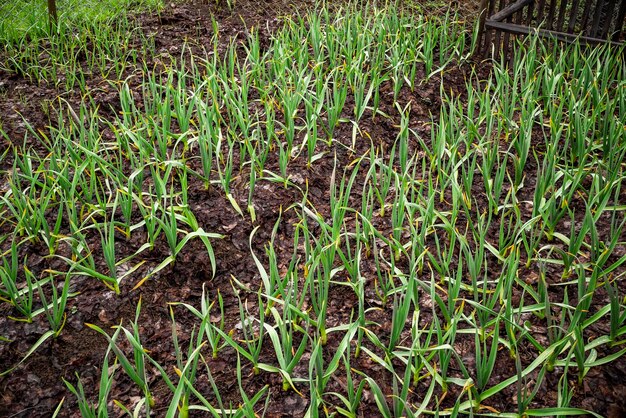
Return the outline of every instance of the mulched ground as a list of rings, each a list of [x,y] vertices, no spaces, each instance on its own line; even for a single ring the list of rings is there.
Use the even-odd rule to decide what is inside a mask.
[[[135,283],[127,283],[118,297],[98,281],[85,279],[76,283],[74,288],[81,293],[69,302],[67,325],[58,339],[48,341],[16,371],[0,379],[0,417],[49,417],[64,397],[61,416],[78,417],[75,399],[62,383],[62,377],[75,383],[75,373],[79,374],[88,394],[96,393],[106,342],[101,336],[83,324],[91,322],[105,328],[121,323],[128,324],[134,318],[137,302],[142,299],[141,329],[142,341],[153,357],[173,373],[174,357],[168,301],[182,301],[198,307],[204,284],[212,296],[219,290],[224,297],[226,328],[231,330],[238,320],[238,304],[230,283],[231,275],[256,289],[259,277],[248,246],[249,236],[255,226],[260,226],[254,237],[253,246],[260,257],[278,218],[279,208],[286,208],[302,197],[296,189],[261,181],[255,190],[256,224],[240,217],[217,188],[206,190],[203,183],[190,181],[190,205],[204,230],[224,234],[227,238],[214,241],[218,272],[211,281],[209,259],[200,242],[190,242],[175,265],[148,281],[138,291],[130,291]],[[234,13],[224,4],[194,0],[171,5],[159,15],[142,15],[138,17],[145,32],[154,34],[159,53],[178,55],[185,41],[198,45],[209,45],[212,35],[211,17],[219,21],[222,43],[226,45],[229,37],[242,39],[246,27],[255,26],[262,40],[267,40],[282,18],[313,5],[313,1],[237,0]],[[59,97],[64,97],[71,103],[79,103],[80,95],[44,85],[35,85],[18,76],[0,72],[0,116],[2,124],[12,141],[20,142],[27,130],[22,117],[39,130],[51,124],[45,109]],[[607,365],[593,368],[576,394],[572,404],[614,418],[626,416],[626,358]],[[5,303],[0,308],[0,334],[14,342],[0,344],[0,371],[14,365],[49,327],[41,316],[30,325],[5,319],[12,313]],[[268,384],[272,393],[267,417],[302,416],[308,407],[308,397],[281,390],[282,382],[277,374],[263,373],[257,376],[245,369],[245,391],[252,394]],[[440,106],[439,89],[440,79],[434,78],[413,92],[403,89],[400,99],[401,104],[412,102],[412,128],[425,137],[429,137],[431,116],[437,121]],[[288,167],[295,181],[308,179],[310,201],[322,213],[328,213],[329,182],[334,162],[330,154],[307,169],[305,162],[296,160]],[[381,110],[390,115],[389,119],[365,117],[360,127],[390,148],[395,139],[399,119],[393,103],[393,94],[390,90],[383,98]],[[227,354],[210,361],[211,371],[226,402],[239,400],[234,356]],[[346,323],[356,298],[348,288],[334,287],[331,291],[329,324]],[[87,82],[103,112],[120,107],[117,93],[101,79],[94,77]],[[139,393],[122,372],[118,372],[111,398],[130,406],[139,400]],[[293,210],[282,214],[276,242],[285,247],[283,258],[290,257],[294,223],[299,219]],[[534,406],[555,405],[558,374],[548,375],[538,393]],[[378,381],[383,389],[391,393],[389,376],[362,355],[353,365]],[[444,75],[446,87],[462,95],[471,67],[448,70]],[[23,250],[34,269],[55,268],[55,262],[41,257],[47,250],[28,244]],[[500,410],[515,411],[515,389],[511,387],[490,400],[490,406]],[[171,394],[166,386],[160,383],[154,386],[157,416],[163,416]],[[181,338],[184,342],[196,321],[183,309],[175,309]],[[496,366],[492,381],[500,381],[516,373],[514,362],[503,357]],[[234,197],[242,204],[247,199],[246,174],[232,185]],[[120,255],[133,253],[145,240],[139,233],[118,248]],[[381,324],[380,335],[385,335],[390,325],[389,310],[377,310],[370,319]],[[363,142],[353,156],[338,146],[337,159],[344,165],[367,150],[369,144]],[[352,127],[345,124],[339,127],[337,137],[340,142],[351,143]],[[148,256],[157,263],[169,254],[164,241]],[[366,396],[361,416],[377,416],[374,399]],[[521,352],[527,365],[537,353],[530,349]],[[346,385],[339,378],[329,383],[329,391]],[[196,385],[201,392],[210,386],[205,376]],[[457,395],[451,392],[442,405],[450,406]],[[5,223],[0,225],[0,235],[13,233]],[[271,347],[268,343],[261,358],[272,358]],[[269,170],[279,166],[275,155],[267,164]],[[479,72],[489,71],[488,63],[478,63]],[[471,340],[458,337],[459,344],[473,344]],[[9,157],[0,169],[7,170],[12,162]],[[340,342],[330,337],[329,350]],[[473,356],[470,352],[466,359],[470,368]],[[0,138],[2,148],[8,146],[6,139]],[[527,172],[537,172],[531,162]],[[531,270],[520,273],[533,277]],[[348,115],[351,109],[349,102],[345,110]],[[554,271],[555,281],[561,273]],[[370,294],[372,305],[376,297]]]

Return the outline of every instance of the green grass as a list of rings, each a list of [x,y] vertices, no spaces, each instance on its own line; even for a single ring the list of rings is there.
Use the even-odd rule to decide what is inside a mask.
[[[44,36],[49,32],[48,12],[46,0],[17,0],[0,3],[0,39],[4,42],[17,42],[25,36],[36,37]],[[60,25],[74,25],[83,22],[93,23],[110,21],[112,19],[117,18],[128,10],[138,10],[155,7],[161,5],[161,0],[104,0],[100,1],[90,0],[85,1],[73,0],[57,0],[57,7]]]
[[[402,13],[391,7],[367,6],[366,10],[349,7],[334,13],[324,9],[287,20],[264,47],[254,29],[241,47],[216,38],[205,54],[181,53],[164,68],[147,69],[148,54],[133,54],[124,31],[141,32],[128,20],[110,30],[93,22],[80,27],[95,36],[87,48],[87,37],[53,35],[46,60],[18,44],[5,51],[3,67],[28,79],[69,89],[79,86],[85,97],[79,106],[58,102],[58,117],[46,133],[30,128],[27,139],[47,149],[41,154],[26,146],[12,145],[13,165],[6,174],[9,189],[0,196],[0,214],[16,233],[2,244],[0,299],[18,312],[13,320],[31,321],[44,314],[51,327],[27,355],[62,331],[73,278],[85,275],[117,293],[136,291],[177,261],[195,239],[216,272],[215,241],[224,237],[201,226],[189,201],[187,186],[193,180],[216,190],[250,228],[250,262],[258,271],[259,283],[244,284],[242,278],[219,276],[213,280],[230,280],[239,306],[238,324],[210,319],[225,308],[220,292],[204,292],[199,306],[171,300],[172,339],[177,364],[159,364],[143,344],[141,304],[131,322],[114,327],[114,332],[89,324],[107,346],[98,393],[87,394],[79,379],[65,384],[77,396],[82,416],[106,416],[112,382],[123,372],[134,382],[146,415],[155,405],[148,369],[170,393],[160,406],[168,417],[184,416],[194,409],[216,416],[252,416],[267,407],[275,390],[293,391],[308,399],[308,417],[333,413],[349,417],[359,414],[365,390],[382,416],[467,415],[490,413],[493,398],[513,396],[516,404],[501,416],[566,416],[587,413],[571,406],[572,395],[593,368],[615,361],[626,353],[626,309],[622,292],[626,258],[611,255],[624,244],[625,209],[621,197],[626,166],[626,70],[623,51],[604,47],[589,50],[575,43],[556,53],[533,37],[517,47],[513,66],[497,64],[481,80],[475,71],[465,79],[463,95],[453,94],[443,82],[440,87],[441,110],[430,120],[428,137],[414,128],[414,105],[403,99],[461,65],[469,68],[477,33],[453,14],[436,19]],[[258,186],[293,189],[298,197],[276,215],[275,225],[254,225]],[[115,81],[121,111],[107,117],[91,102],[85,70]],[[333,167],[328,197],[314,199],[295,171],[313,168],[322,161]],[[231,360],[239,402],[226,402],[213,378],[209,358]],[[39,244],[66,267],[33,275],[18,249]],[[248,372],[276,375],[281,384],[248,394],[242,384]],[[556,404],[534,406],[548,373],[560,373]],[[352,315],[338,322],[329,294],[346,289],[354,301]],[[395,140],[389,148],[365,131],[369,123],[391,122]],[[179,339],[175,316],[182,307],[194,314],[196,325],[189,338]],[[277,229],[287,211],[295,222],[292,242],[285,246]],[[132,237],[143,243],[133,254],[117,254],[115,242]],[[251,244],[259,227],[271,232],[262,253]],[[156,242],[168,247],[169,255],[155,262],[152,255]],[[196,384],[199,373],[208,376],[210,391],[201,394]],[[515,372],[505,376],[493,370],[501,363],[515,364]],[[458,353],[459,344],[469,344],[473,366]],[[138,87],[121,76],[142,69]],[[341,391],[329,382],[337,377],[351,383]],[[440,403],[445,395],[454,399],[448,410]],[[364,363],[385,375],[385,385]],[[233,193],[243,180],[245,197]],[[116,407],[132,415],[117,399]],[[150,40],[137,36],[148,49]]]

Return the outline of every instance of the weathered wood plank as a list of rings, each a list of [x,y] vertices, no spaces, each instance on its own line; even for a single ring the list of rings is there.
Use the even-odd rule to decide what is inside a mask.
[[[598,36],[602,38],[606,38],[609,34],[614,15],[618,11],[614,9],[618,0],[609,0],[606,8],[604,25],[601,31]],[[619,25],[619,21],[615,21],[615,26]]]
[[[505,57],[509,56],[509,46],[510,42],[511,34],[507,32],[505,32],[503,37],[502,46],[502,51],[503,57]],[[512,23],[512,16],[510,13],[508,16],[503,19],[507,22]],[[511,0],[509,1],[510,5],[517,2],[515,0]],[[503,10],[507,8],[508,6],[503,9]]]
[[[546,21],[542,27],[544,27],[550,30],[559,29],[554,27],[556,10],[557,6],[557,1],[559,0],[551,0],[549,6],[548,14],[546,20]]]
[[[489,18],[493,21],[501,21],[512,16],[515,13],[530,3],[531,3],[535,0],[518,0],[511,4]]]
[[[580,1],[581,0],[573,0],[572,3],[572,7],[569,22],[567,29],[568,34],[569,33],[573,33],[578,17],[578,12]]]
[[[524,24],[524,9],[519,10],[514,16],[513,22],[516,24]],[[513,45],[511,51],[509,65],[510,63],[510,69],[514,67],[515,50],[515,46],[518,36],[514,36],[512,42]],[[526,19],[530,22],[532,19],[532,6],[534,3],[534,1],[529,4],[526,10],[530,13]]]
[[[618,46],[622,44],[619,42],[608,41],[605,39],[595,38],[593,37],[566,33],[544,29],[540,29],[512,23],[500,22],[494,22],[487,20],[485,23],[486,28],[496,29],[498,32],[502,31],[517,34],[527,35],[535,33],[543,37],[550,37],[560,41],[571,43],[579,40],[584,43],[594,44],[609,43]]]
[[[479,31],[477,43],[479,51],[484,51],[486,48],[483,42],[485,41],[486,34],[485,27],[485,22],[487,14],[488,4],[488,0],[481,0],[479,8],[480,13],[479,18]]]
[[[533,25],[534,21],[534,13],[535,9],[536,1],[532,1],[529,5],[527,9],[527,12],[526,16],[527,22],[529,25]]]
[[[501,49],[502,35],[503,33],[500,31],[496,31],[495,36],[494,43],[497,49],[499,50]],[[506,0],[499,0],[498,5],[498,10],[500,10],[504,8],[506,4]]]
[[[619,41],[622,34],[626,29],[626,1],[622,1],[621,4],[620,10],[618,14],[617,21],[616,31],[613,35],[613,41]]]
[[[566,10],[568,3],[569,2],[565,0],[561,0],[558,15],[554,29],[555,29],[559,31],[565,31],[563,26],[565,19]]]
[[[588,29],[588,25],[587,25],[591,11],[591,7],[593,2],[590,0],[586,0],[585,7],[583,12],[581,26],[581,30],[586,34],[591,35],[590,31]]]
[[[602,13],[605,6],[606,2],[605,0],[599,0],[597,1],[594,15],[589,35],[593,37],[598,37],[599,28],[601,21]]]
[[[491,46],[492,42],[492,30],[487,30],[486,33],[485,40],[484,51],[488,51]],[[494,13],[494,8],[495,10],[497,0],[488,0],[488,7],[486,13],[486,18],[492,14]]]
[[[545,0],[539,0],[539,2],[537,10],[537,24],[541,23],[541,21],[542,21],[545,9]]]

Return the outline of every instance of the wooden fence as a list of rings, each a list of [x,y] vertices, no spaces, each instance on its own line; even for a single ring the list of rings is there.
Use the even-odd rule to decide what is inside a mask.
[[[539,36],[548,37],[565,42],[571,42],[578,39],[582,42],[593,44],[608,42],[618,44],[624,42],[626,37],[626,0],[481,0],[481,28],[480,51],[485,54],[494,46],[506,55],[514,38],[536,32]]]

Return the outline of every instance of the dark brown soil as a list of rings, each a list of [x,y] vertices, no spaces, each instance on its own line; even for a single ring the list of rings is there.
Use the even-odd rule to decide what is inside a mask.
[[[255,190],[256,223],[240,218],[218,188],[206,190],[203,183],[191,180],[189,186],[190,205],[202,227],[208,231],[224,234],[226,238],[213,242],[218,270],[212,279],[210,262],[200,242],[190,242],[175,265],[154,276],[137,290],[131,291],[137,280],[128,280],[118,297],[98,281],[85,279],[76,283],[74,289],[81,293],[69,301],[67,324],[57,340],[48,340],[15,372],[0,378],[0,417],[48,417],[63,400],[60,416],[79,417],[75,397],[67,390],[62,378],[75,384],[78,373],[90,397],[96,395],[106,343],[103,337],[84,325],[89,322],[105,329],[118,324],[129,325],[134,318],[137,302],[142,301],[141,326],[142,343],[152,357],[173,374],[174,361],[169,302],[183,302],[199,307],[203,285],[212,296],[219,291],[224,297],[226,329],[233,329],[239,318],[238,302],[231,285],[231,276],[254,289],[258,288],[259,276],[249,250],[249,237],[254,227],[260,226],[254,236],[253,249],[261,259],[281,210],[301,200],[302,196],[296,189],[269,182],[259,182]],[[218,20],[224,46],[230,38],[242,37],[248,27],[256,26],[262,39],[268,39],[283,17],[302,11],[314,4],[309,0],[237,0],[234,12],[229,11],[224,2],[192,0],[171,5],[159,15],[142,15],[138,17],[146,33],[154,33],[159,53],[178,55],[185,41],[192,40],[191,45],[208,45],[212,36],[211,18]],[[62,97],[74,104],[80,102],[80,95],[43,84],[38,85],[14,74],[0,73],[0,120],[11,141],[20,142],[27,129],[24,119],[37,130],[44,130],[51,122],[46,110]],[[592,368],[581,387],[577,388],[572,405],[614,418],[626,416],[626,359],[622,358],[607,365]],[[31,324],[6,319],[13,313],[5,304],[0,304],[0,335],[13,342],[0,342],[0,372],[17,363],[48,328],[45,318],[39,317]],[[251,395],[269,384],[271,395],[267,417],[301,417],[308,408],[308,393],[282,392],[282,380],[275,373],[254,374],[244,367],[244,390]],[[400,104],[412,103],[412,128],[426,138],[430,138],[430,122],[438,118],[440,102],[439,91],[440,79],[434,78],[414,91],[402,90]],[[333,157],[329,155],[308,168],[305,162],[296,160],[288,167],[294,179],[308,180],[310,201],[323,215],[328,213],[329,184],[333,167]],[[232,350],[224,350],[217,359],[210,361],[211,370],[225,402],[238,403],[240,398],[236,377],[236,357]],[[390,147],[395,140],[399,116],[393,104],[393,93],[389,90],[384,97],[381,110],[390,115],[390,119],[366,117],[360,128]],[[335,286],[331,290],[328,326],[348,322],[356,302],[354,293],[345,287]],[[297,214],[287,209],[281,216],[276,242],[281,264],[289,263]],[[101,110],[119,107],[117,93],[103,80],[94,76],[86,82]],[[110,397],[130,407],[139,400],[140,392],[119,370]],[[390,375],[365,356],[361,356],[351,365],[376,380],[386,394],[392,393]],[[558,370],[545,379],[531,407],[556,405],[558,380],[563,372]],[[446,88],[461,96],[472,67],[468,66],[449,70],[443,75]],[[39,271],[55,267],[55,261],[43,257],[45,249],[27,243],[22,248],[23,255],[29,254],[31,267]],[[196,321],[184,308],[174,308],[181,343],[185,348]],[[500,411],[516,411],[515,388],[511,387],[488,400],[487,406]],[[491,382],[499,382],[515,374],[515,364],[507,355],[500,355]],[[156,416],[164,416],[172,393],[160,382],[154,388]],[[390,308],[372,311],[367,319],[380,324],[379,337],[389,334]],[[343,166],[368,150],[369,142],[361,141],[353,155],[338,146],[337,159]],[[232,192],[243,208],[247,198],[246,173],[240,173],[240,178],[233,183]],[[472,340],[460,334],[456,341],[469,369],[473,363]],[[134,235],[129,242],[120,236],[119,255],[132,254],[144,241],[142,236]],[[359,416],[378,416],[374,397],[367,393]],[[149,256],[153,266],[168,255],[164,239]],[[340,142],[351,144],[352,127],[344,123],[336,135]],[[520,347],[523,364],[529,364],[537,354],[531,345]],[[342,377],[330,381],[328,391],[346,392]],[[206,376],[201,376],[196,388],[201,392],[212,393]],[[459,393],[452,390],[443,401],[442,406],[452,406]],[[329,357],[339,342],[331,333],[326,353]],[[0,222],[0,236],[12,236],[11,225]],[[380,306],[372,287],[368,292],[370,307]],[[536,279],[536,265],[520,273]],[[0,170],[7,170],[12,162],[10,154],[0,165]],[[273,354],[268,344],[262,356],[272,363]],[[422,397],[428,387],[417,386],[414,398]],[[490,65],[478,62],[476,71],[487,73]],[[269,156],[269,169],[278,168],[276,156]],[[0,138],[0,151],[9,146],[7,138]],[[486,202],[480,190],[476,188],[477,203]],[[555,269],[550,280],[559,281],[561,272]],[[533,163],[529,163],[528,173],[536,173]],[[255,303],[255,293],[250,293],[249,303]],[[140,277],[146,270],[141,268],[134,277]],[[421,320],[425,323],[431,319],[425,313]],[[94,247],[98,247],[98,237],[93,235]],[[390,229],[381,221],[380,230]],[[153,381],[161,381],[152,370]],[[536,327],[546,326],[536,319]],[[605,301],[598,299],[597,303],[604,307]]]

